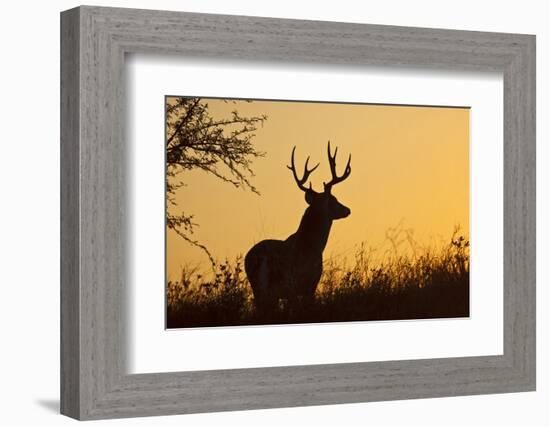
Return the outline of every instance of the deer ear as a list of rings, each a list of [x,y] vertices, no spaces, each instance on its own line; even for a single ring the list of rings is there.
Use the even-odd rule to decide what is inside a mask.
[[[305,199],[308,204],[309,205],[311,205],[313,203],[315,195],[315,193],[313,190],[309,189],[305,192]]]

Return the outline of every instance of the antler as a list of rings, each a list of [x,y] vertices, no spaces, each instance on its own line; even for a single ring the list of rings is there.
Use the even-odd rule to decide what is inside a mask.
[[[328,157],[332,178],[330,182],[324,184],[325,191],[330,192],[332,187],[336,184],[341,182],[348,178],[351,172],[351,153],[349,156],[343,175],[337,177],[336,166],[336,159],[338,148],[336,147],[333,155],[331,154],[331,150],[330,141],[328,141],[328,145],[327,149]]]
[[[293,174],[295,180],[298,186],[301,190],[305,192],[305,191],[312,190],[311,183],[309,189],[305,185],[310,175],[319,165],[319,163],[311,169],[308,170],[308,164],[310,156],[308,156],[305,163],[303,176],[301,180],[298,178],[295,166],[294,157],[296,147],[294,146],[292,151],[291,160],[291,166],[286,167],[291,170]]]

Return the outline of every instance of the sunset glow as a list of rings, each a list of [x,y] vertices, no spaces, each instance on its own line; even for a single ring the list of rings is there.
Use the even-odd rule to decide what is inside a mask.
[[[333,194],[352,211],[348,218],[334,222],[324,257],[344,261],[352,257],[360,244],[378,250],[378,256],[383,256],[383,248],[388,245],[387,232],[395,227],[410,230],[416,242],[425,246],[448,242],[455,226],[460,225],[462,235],[469,237],[469,108],[459,108],[265,101],[225,103],[220,100],[208,99],[210,113],[214,118],[229,117],[233,109],[246,116],[267,115],[267,121],[256,130],[253,145],[266,156],[255,159],[251,167],[255,175],[251,181],[261,194],[238,188],[200,170],[183,171],[180,178],[186,185],[175,192],[178,208],[193,216],[193,221],[198,224],[192,236],[207,247],[216,259],[223,260],[243,255],[257,242],[263,239],[284,239],[295,232],[307,205],[287,166],[293,146],[296,146],[296,165],[301,172],[306,158],[310,156],[310,166],[320,163],[319,168],[310,176],[313,188],[322,192],[323,182],[331,179],[326,151],[327,141],[338,148],[338,172],[343,171],[348,154],[352,153],[351,174],[348,180],[334,187]],[[182,266],[195,266],[202,270],[208,271],[208,258],[202,250],[192,246],[172,231],[167,230],[167,279],[178,279]],[[411,250],[405,243],[401,250]]]

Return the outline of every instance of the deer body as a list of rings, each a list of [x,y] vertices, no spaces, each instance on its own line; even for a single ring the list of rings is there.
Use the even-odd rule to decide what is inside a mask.
[[[305,199],[308,204],[297,231],[285,240],[263,240],[252,247],[245,257],[245,270],[253,291],[256,308],[263,311],[272,310],[277,307],[281,298],[292,304],[299,301],[307,303],[312,301],[322,273],[322,254],[327,243],[333,220],[347,217],[350,213],[350,209],[339,203],[331,193],[332,185],[342,181],[351,173],[350,158],[343,176],[336,176],[335,165],[336,152],[332,157],[328,144],[329,161],[333,175],[332,181],[325,185],[325,191],[321,193],[315,192],[312,187],[306,188],[305,183],[310,175],[319,165],[308,171],[306,162],[303,179],[298,179],[294,164],[294,148],[292,152],[291,166],[289,166],[300,189],[305,192]]]

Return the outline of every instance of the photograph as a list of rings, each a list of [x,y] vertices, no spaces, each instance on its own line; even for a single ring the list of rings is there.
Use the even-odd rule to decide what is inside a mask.
[[[165,275],[166,329],[184,328],[361,321],[379,321],[468,317],[470,309],[469,148],[470,110],[467,106],[436,106],[214,98],[170,95],[165,97],[165,115],[166,173],[165,236],[166,258]]]
[[[364,419],[389,425],[439,426],[451,413],[456,426],[469,423],[474,413],[504,427],[546,418],[550,379],[540,367],[545,343],[536,325],[547,324],[536,279],[545,284],[541,248],[550,238],[541,225],[541,168],[537,168],[539,118],[541,75],[549,75],[542,48],[550,32],[541,7],[515,7],[494,3],[449,9],[406,3],[338,4],[326,9],[294,2],[265,9],[218,2],[208,6],[143,4],[133,9],[120,2],[102,6],[63,4],[58,15],[44,2],[10,13],[26,21],[6,20],[17,67],[7,67],[8,128],[7,183],[13,183],[13,215],[5,220],[9,255],[20,254],[20,262],[8,262],[6,321],[16,351],[8,352],[8,394],[20,394],[4,416],[24,424],[58,425],[76,420],[110,420],[131,426],[153,416],[166,425],[183,420],[208,425],[227,425],[296,424],[296,418],[315,425],[364,424]],[[29,267],[42,273],[30,299],[11,294]],[[30,138],[32,156],[22,156],[21,129],[42,129],[59,143]],[[57,103],[59,108],[41,108],[30,123],[25,108],[31,98]],[[28,78],[32,60],[48,78]],[[31,363],[20,355],[35,354],[38,347],[42,355]],[[29,341],[23,333],[41,326]]]

